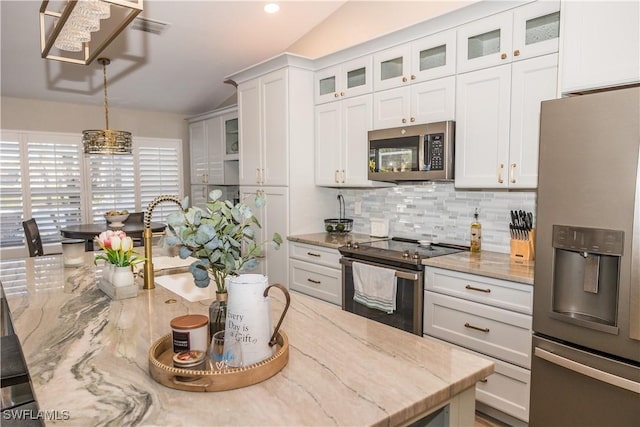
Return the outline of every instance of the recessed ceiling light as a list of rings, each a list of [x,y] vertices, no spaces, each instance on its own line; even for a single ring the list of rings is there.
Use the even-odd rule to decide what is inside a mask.
[[[269,3],[264,6],[264,11],[268,13],[274,13],[278,12],[280,8],[278,4],[274,3]]]

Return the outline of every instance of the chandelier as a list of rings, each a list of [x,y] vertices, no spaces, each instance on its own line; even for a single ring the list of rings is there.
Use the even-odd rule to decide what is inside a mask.
[[[49,0],[44,0],[41,5],[40,14],[41,57],[49,59],[86,65],[92,63],[105,48],[128,26],[143,9],[143,0],[70,0],[63,2],[64,6],[61,12],[48,10]],[[56,48],[57,55],[51,53],[52,48]]]
[[[108,106],[106,66],[110,64],[110,60],[106,58],[99,58],[98,61],[103,66],[104,86],[104,101],[106,126],[104,130],[84,130],[82,139],[85,154],[132,154],[132,137],[130,132],[117,130],[109,130]]]

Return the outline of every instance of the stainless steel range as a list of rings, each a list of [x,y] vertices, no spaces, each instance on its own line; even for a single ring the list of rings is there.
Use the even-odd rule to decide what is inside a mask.
[[[364,243],[350,243],[339,248],[341,254],[342,274],[342,308],[346,311],[422,336],[423,324],[424,267],[422,263],[423,259],[446,255],[468,250],[466,246],[443,244],[421,244],[417,240],[395,237],[390,239],[373,241]],[[354,297],[357,287],[354,282],[354,263],[360,264],[359,268],[381,268],[394,271],[395,280],[395,309],[391,313],[354,301]],[[388,286],[394,286],[391,282]]]

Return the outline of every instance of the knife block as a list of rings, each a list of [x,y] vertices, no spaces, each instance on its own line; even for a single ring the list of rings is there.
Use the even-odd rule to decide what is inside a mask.
[[[534,241],[535,239],[535,229],[532,229],[529,233],[529,238],[526,240],[511,239],[510,244],[510,258],[513,259],[525,261],[530,261],[535,259]]]

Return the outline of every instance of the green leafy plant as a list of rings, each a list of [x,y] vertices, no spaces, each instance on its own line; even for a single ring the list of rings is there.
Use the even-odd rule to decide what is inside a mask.
[[[255,268],[263,245],[269,244],[278,250],[283,241],[279,234],[275,232],[271,240],[260,243],[256,242],[255,229],[262,228],[258,220],[244,201],[234,204],[230,200],[221,201],[221,190],[214,190],[209,195],[211,201],[206,204],[206,209],[188,206],[189,202],[188,196],[183,199],[182,210],[168,215],[168,224],[174,235],[167,238],[167,244],[171,246],[180,245],[179,256],[183,259],[190,257],[198,258],[189,267],[197,287],[207,287],[212,276],[218,292],[226,292],[225,278]],[[265,205],[264,197],[256,196],[254,203],[258,209]]]

